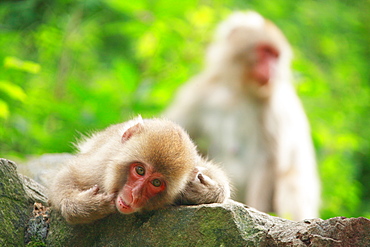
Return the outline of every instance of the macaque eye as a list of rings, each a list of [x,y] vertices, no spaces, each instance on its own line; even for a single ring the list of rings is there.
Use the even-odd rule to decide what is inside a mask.
[[[158,179],[154,179],[154,181],[153,179],[151,183],[156,187],[160,187],[162,183],[161,180]]]
[[[144,167],[140,166],[136,166],[136,168],[135,169],[137,174],[141,176],[144,176],[145,175],[145,171]]]

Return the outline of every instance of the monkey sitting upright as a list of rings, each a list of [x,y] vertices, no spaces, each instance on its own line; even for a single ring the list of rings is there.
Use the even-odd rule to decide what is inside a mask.
[[[70,159],[56,176],[50,186],[50,202],[55,209],[59,210],[68,222],[73,224],[88,223],[106,216],[117,211],[124,214],[128,214],[140,211],[157,209],[172,204],[184,204],[221,203],[230,197],[230,189],[227,177],[218,167],[200,157],[197,152],[196,147],[182,128],[170,121],[158,119],[152,119],[142,120],[140,117],[127,122],[111,126],[103,131],[94,134],[77,145],[79,152],[74,158]]]
[[[292,51],[288,41],[278,27],[255,12],[236,12],[219,25],[215,38],[208,51],[205,70],[193,78],[180,89],[173,102],[164,115],[184,127],[201,148],[203,143],[205,151],[209,157],[222,164],[239,192],[237,200],[242,200],[249,205],[265,212],[276,212],[279,216],[296,220],[317,217],[319,213],[320,195],[320,184],[310,132],[309,124],[302,106],[291,82],[291,67]]]

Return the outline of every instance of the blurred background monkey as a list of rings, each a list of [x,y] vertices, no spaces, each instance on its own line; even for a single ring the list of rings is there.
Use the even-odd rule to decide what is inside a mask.
[[[236,12],[220,25],[217,30],[214,43],[209,47],[204,71],[185,84],[179,91],[173,102],[164,115],[182,125],[198,143],[207,155],[224,165],[237,189],[236,199],[265,212],[275,212],[280,216],[295,220],[319,217],[320,186],[308,121],[300,102],[291,83],[291,66],[292,52],[289,44],[281,31],[272,23],[255,12]]]

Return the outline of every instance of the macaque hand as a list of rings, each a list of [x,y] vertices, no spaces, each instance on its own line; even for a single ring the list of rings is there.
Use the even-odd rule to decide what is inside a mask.
[[[206,168],[200,167],[196,167],[192,174],[196,174],[193,179],[189,181],[184,191],[180,195],[176,201],[176,204],[185,205],[201,204],[214,203],[222,203],[225,199],[226,195],[225,193],[225,189],[222,184],[219,183],[208,175]]]
[[[193,181],[189,182],[193,184],[191,185],[200,189],[201,188],[205,189],[206,188],[210,189],[214,188],[218,186],[216,182],[206,175],[201,172],[205,170],[205,168],[199,167],[198,166],[195,170],[196,175]]]
[[[89,189],[81,192],[78,196],[80,200],[83,200],[92,204],[98,206],[98,205],[113,209],[115,208],[114,204],[115,194],[99,193],[99,187],[97,184],[95,185]]]
[[[94,186],[87,190],[83,191],[78,194],[78,199],[80,202],[85,204],[86,210],[91,211],[91,213],[94,213],[94,211],[99,211],[99,213],[107,214],[115,212],[115,205],[114,200],[116,196],[115,194],[99,193],[99,187],[98,185],[94,185]]]

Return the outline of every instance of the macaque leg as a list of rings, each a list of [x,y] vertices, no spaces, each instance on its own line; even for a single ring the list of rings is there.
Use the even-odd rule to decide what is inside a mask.
[[[299,189],[295,187],[294,177],[286,175],[280,178],[277,183],[275,193],[275,199],[274,197],[276,207],[275,209],[277,214],[285,218],[289,219],[302,218],[298,211],[301,210],[299,206]]]
[[[288,173],[280,176],[280,177],[276,184],[274,203],[276,213],[282,217],[289,219],[301,219],[314,218],[318,217],[318,210],[316,198],[318,197],[315,193],[316,190],[312,189],[315,185],[309,186],[310,181],[305,179],[306,174],[304,175],[299,173],[295,171],[291,171]]]
[[[274,189],[274,183],[275,179],[273,170],[265,164],[264,165],[256,166],[253,171],[251,171],[252,176],[248,182],[246,190],[246,201],[248,205],[254,207],[259,210],[265,212],[273,212],[274,209],[272,203],[273,203]]]

